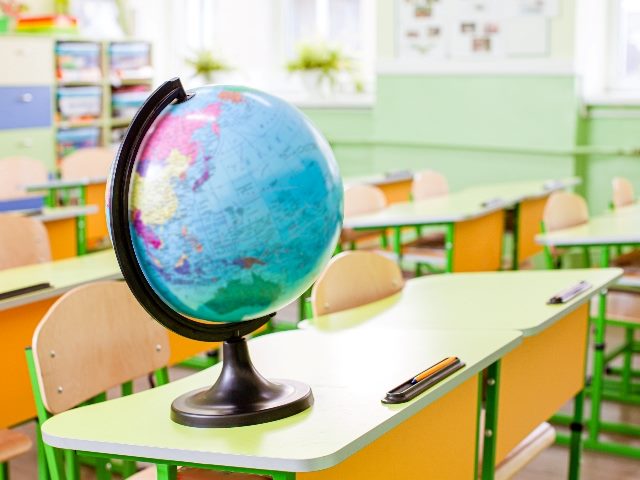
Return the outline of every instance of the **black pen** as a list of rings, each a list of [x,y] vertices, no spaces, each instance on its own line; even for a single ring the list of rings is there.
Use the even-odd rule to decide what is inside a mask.
[[[580,281],[579,283],[565,290],[558,293],[550,298],[547,303],[550,304],[560,304],[565,303],[572,299],[581,293],[591,288],[591,284],[585,281]]]

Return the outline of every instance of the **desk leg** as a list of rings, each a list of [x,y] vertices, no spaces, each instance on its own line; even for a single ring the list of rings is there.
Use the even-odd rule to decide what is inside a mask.
[[[599,295],[598,315],[595,322],[594,350],[594,357],[593,380],[591,388],[591,420],[589,426],[589,438],[590,442],[597,442],[600,430],[600,421],[604,368],[605,328],[606,308],[606,290],[602,290]],[[601,267],[605,268],[609,266],[609,249],[605,247],[601,249]]]
[[[584,412],[584,390],[581,390],[574,398],[574,412],[573,421],[570,426],[571,430],[570,448],[569,469],[568,476],[569,480],[578,480],[580,477],[580,465],[582,449],[583,416]]]
[[[493,480],[495,473],[495,465],[497,446],[497,431],[498,409],[499,390],[500,360],[487,367],[485,410],[485,425],[483,434],[484,436],[484,445],[482,455],[482,480]]]
[[[157,480],[177,480],[177,467],[174,465],[160,464],[156,464],[157,472]]]

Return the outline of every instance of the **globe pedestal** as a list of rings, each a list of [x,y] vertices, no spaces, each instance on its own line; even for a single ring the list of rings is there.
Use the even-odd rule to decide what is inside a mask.
[[[223,361],[221,375],[213,386],[187,393],[174,400],[171,409],[171,419],[177,423],[188,426],[205,428],[210,427],[231,427],[251,425],[273,421],[294,415],[307,409],[313,404],[313,397],[310,387],[300,382],[289,380],[267,380],[256,370],[251,361],[245,338],[235,337],[223,342]]]

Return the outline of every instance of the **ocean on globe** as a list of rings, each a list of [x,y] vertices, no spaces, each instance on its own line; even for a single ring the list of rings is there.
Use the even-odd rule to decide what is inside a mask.
[[[178,313],[198,320],[229,322],[251,319],[271,313],[296,299],[309,288],[333,253],[341,229],[343,205],[343,188],[335,160],[327,141],[301,112],[283,100],[254,89],[226,86],[207,86],[193,90],[190,100],[168,106],[146,135],[135,163],[129,194],[131,237],[137,260],[149,284],[162,300]]]

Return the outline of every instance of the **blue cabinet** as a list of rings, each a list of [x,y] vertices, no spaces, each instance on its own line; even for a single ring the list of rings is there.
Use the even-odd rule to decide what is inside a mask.
[[[51,88],[47,86],[26,86],[18,87],[9,86],[5,87],[0,87],[0,129],[10,129],[44,127],[50,126],[52,122],[52,100]]]

